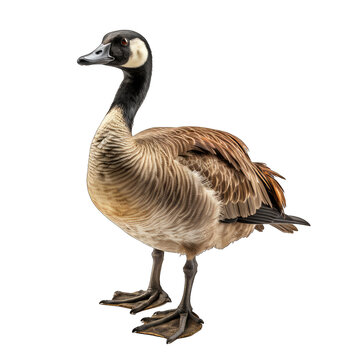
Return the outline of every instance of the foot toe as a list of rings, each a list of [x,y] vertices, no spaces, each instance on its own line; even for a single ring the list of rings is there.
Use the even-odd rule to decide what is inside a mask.
[[[139,327],[135,327],[132,331],[134,333],[144,330],[142,328],[142,326],[137,326]]]
[[[104,305],[105,305],[109,304],[109,300],[103,300],[99,302],[99,304]]]
[[[186,327],[187,317],[188,319],[188,313],[180,313],[180,318],[178,330],[171,336],[167,339],[167,344],[169,344],[176,340],[177,339],[182,335],[183,335]]]
[[[145,317],[140,320],[142,322],[148,322],[152,320],[152,318],[150,317]]]
[[[204,321],[200,318],[197,316],[197,314],[190,312],[189,314],[190,318],[196,322],[196,323],[200,324],[204,324]]]

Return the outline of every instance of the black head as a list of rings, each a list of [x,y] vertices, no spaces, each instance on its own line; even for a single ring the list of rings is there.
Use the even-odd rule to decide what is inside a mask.
[[[120,68],[124,70],[127,69],[135,69],[142,68],[146,63],[151,62],[151,50],[145,38],[136,32],[128,30],[121,30],[108,33],[104,37],[101,44],[92,52],[79,58],[77,61],[79,65],[86,65],[101,64],[108,65]]]

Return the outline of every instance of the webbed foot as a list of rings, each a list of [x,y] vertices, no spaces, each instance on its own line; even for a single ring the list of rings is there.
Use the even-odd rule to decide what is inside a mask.
[[[168,344],[171,343],[177,339],[194,335],[197,332],[201,330],[203,322],[191,309],[185,308],[179,308],[171,310],[155,312],[151,317],[146,317],[141,320],[144,324],[133,329],[133,332],[157,336],[166,338]]]
[[[105,305],[118,306],[127,308],[131,309],[130,313],[135,314],[141,311],[159,306],[172,301],[169,297],[166,292],[161,289],[149,289],[145,291],[143,289],[133,293],[129,293],[118,291],[115,292],[112,300],[102,300],[99,304]]]

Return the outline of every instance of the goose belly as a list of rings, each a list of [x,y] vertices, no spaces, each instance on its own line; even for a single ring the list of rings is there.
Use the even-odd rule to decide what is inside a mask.
[[[138,240],[150,246],[164,251],[180,253],[192,256],[215,246],[220,208],[219,202],[216,198],[214,192],[205,187],[196,174],[189,174],[185,171],[185,175],[190,177],[187,182],[173,181],[168,184],[164,181],[152,181],[147,178],[145,182],[140,178],[134,179],[127,184],[118,181],[113,184],[103,181],[88,175],[88,190],[91,198],[96,207],[108,218],[128,234]]]

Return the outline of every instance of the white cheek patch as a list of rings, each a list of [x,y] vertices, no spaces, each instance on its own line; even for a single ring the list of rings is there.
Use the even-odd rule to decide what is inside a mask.
[[[131,68],[136,68],[141,66],[147,61],[148,55],[148,51],[146,46],[144,42],[138,38],[137,38],[130,40],[130,56],[128,60],[125,64],[122,65],[122,67]]]

